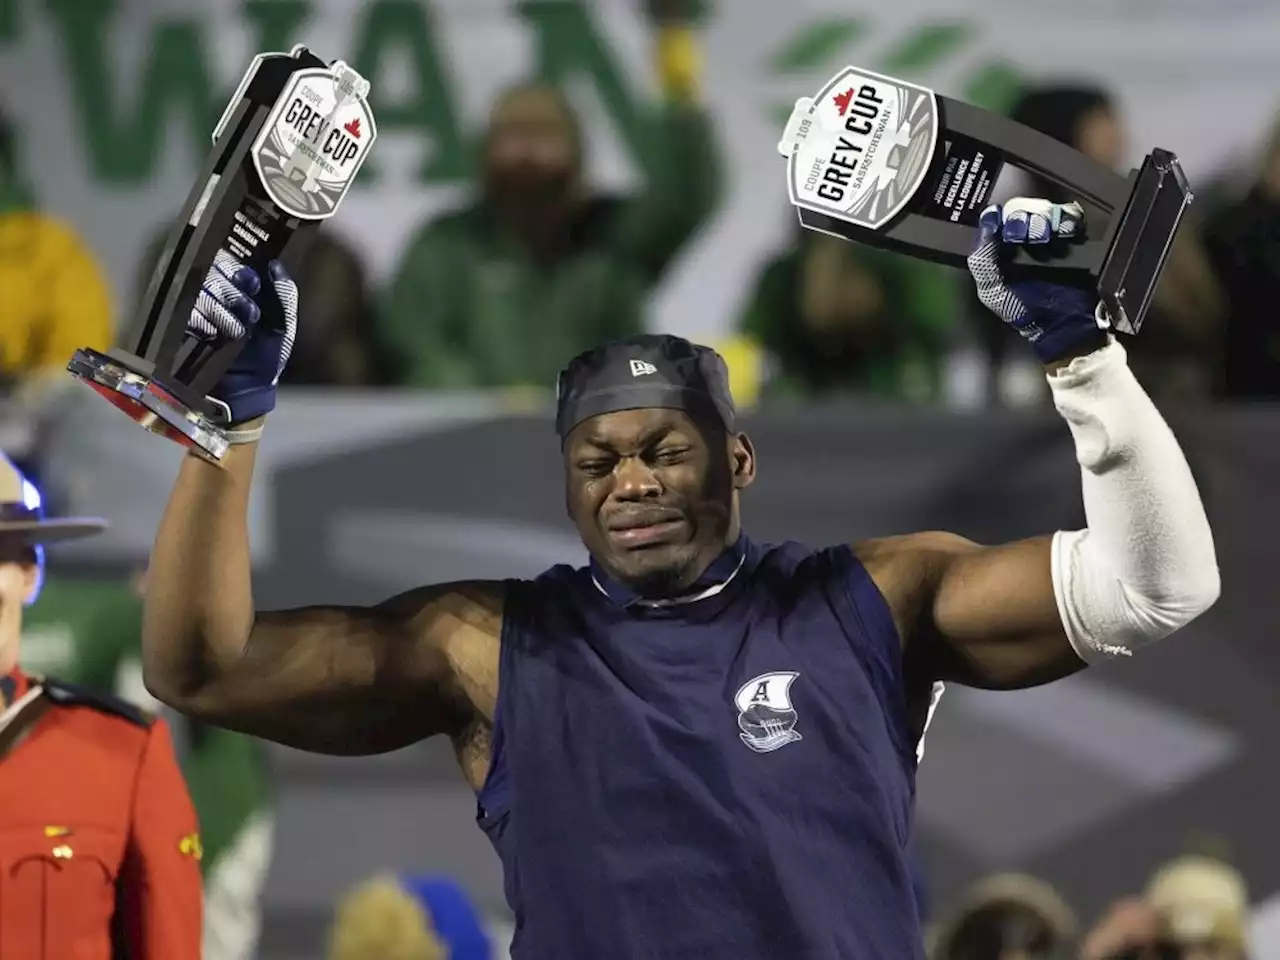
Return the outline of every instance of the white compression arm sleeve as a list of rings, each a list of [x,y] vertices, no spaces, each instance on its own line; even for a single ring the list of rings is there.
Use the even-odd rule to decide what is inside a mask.
[[[1057,533],[1052,547],[1052,576],[1060,616],[1075,651],[1088,663],[1130,654],[1137,648],[1167,636],[1209,608],[1219,596],[1220,581],[1212,536],[1196,484],[1174,435],[1128,367],[1123,346],[1115,341],[1048,377],[1056,407],[1071,428],[1081,469],[1087,530]]]

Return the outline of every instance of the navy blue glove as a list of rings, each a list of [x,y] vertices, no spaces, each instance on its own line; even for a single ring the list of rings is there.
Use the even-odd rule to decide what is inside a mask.
[[[1046,244],[1056,239],[1069,240],[1082,234],[1083,212],[1078,203],[1055,204],[1045,200],[1015,198],[1001,206],[992,205],[981,213],[977,242],[967,262],[975,281],[979,300],[1030,342],[1042,362],[1047,364],[1101,345],[1110,323],[1094,291],[1035,280],[1007,282],[1002,271],[1006,260],[1001,251],[1008,244]]]
[[[277,260],[268,264],[269,281],[265,289],[258,274],[224,250],[219,250],[187,323],[187,333],[200,340],[247,340],[240,353],[209,396],[225,409],[227,423],[233,425],[251,420],[270,412],[275,406],[276,386],[288,360],[295,339],[298,310],[297,286]]]

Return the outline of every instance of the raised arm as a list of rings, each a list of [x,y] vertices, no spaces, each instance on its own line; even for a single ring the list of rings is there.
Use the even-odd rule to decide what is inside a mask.
[[[656,71],[663,99],[654,112],[645,116],[646,127],[643,145],[638,158],[643,184],[638,194],[627,200],[613,240],[626,256],[641,266],[651,282],[656,282],[698,230],[715,216],[723,191],[723,166],[713,120],[701,104],[701,49],[687,0],[652,0],[650,14],[654,27],[654,47]]]
[[[485,704],[496,686],[496,646],[500,631],[502,598],[499,584],[457,584],[414,590],[372,608],[320,607],[273,613],[257,613],[253,601],[247,511],[257,442],[235,444],[219,466],[187,455],[160,525],[150,563],[143,624],[143,662],[145,683],[155,697],[193,718],[311,751],[354,755],[389,751],[437,733],[454,733],[470,720],[471,704]],[[226,328],[228,318],[245,326],[250,341],[214,395],[228,405],[238,432],[249,432],[274,405],[274,382],[287,357],[288,336],[272,333],[271,301],[262,296],[263,314],[249,296],[257,294],[257,279],[223,260],[221,280],[212,276],[197,307],[210,325]],[[296,310],[297,292],[284,288],[278,300]],[[277,288],[288,281],[276,275]]]
[[[952,533],[928,532],[861,542],[853,548],[892,606],[905,647],[908,674],[919,686],[941,679],[979,688],[1006,689],[1034,686],[1070,675],[1086,665],[1067,638],[1056,605],[1051,570],[1051,537],[1041,537],[987,548]]]
[[[992,688],[1026,687],[1057,679],[1093,662],[1126,655],[1183,627],[1215,603],[1220,587],[1212,536],[1198,490],[1175,437],[1129,370],[1123,348],[1099,330],[1092,293],[1035,282],[1006,283],[1000,276],[998,252],[1001,242],[1043,242],[1060,230],[1070,237],[1075,210],[1035,201],[1016,200],[983,216],[983,234],[970,262],[984,303],[1029,338],[1046,366],[1055,405],[1072,431],[1080,466],[1087,528],[988,548],[949,534],[929,533],[862,544],[855,548],[898,614],[909,669],[939,679]]]
[[[352,755],[385,752],[439,733],[454,733],[470,719],[469,694],[459,679],[469,660],[494,647],[500,631],[501,597],[497,584],[457,584],[417,589],[370,608],[320,606],[281,612],[255,613],[250,577],[250,558],[246,515],[255,449],[249,444],[231,449],[224,466],[213,466],[192,455],[186,459],[159,530],[151,561],[143,631],[144,678],[156,698],[197,719],[311,751]]]

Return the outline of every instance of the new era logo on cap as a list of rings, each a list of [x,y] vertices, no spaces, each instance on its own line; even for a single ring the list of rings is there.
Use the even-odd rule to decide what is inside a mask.
[[[630,362],[630,370],[633,377],[638,377],[653,374],[657,372],[657,368],[652,364],[644,361],[632,359]]]

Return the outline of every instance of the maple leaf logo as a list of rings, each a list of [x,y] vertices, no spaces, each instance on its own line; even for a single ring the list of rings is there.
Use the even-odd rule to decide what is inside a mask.
[[[357,117],[343,125],[343,129],[347,132],[354,138],[359,139],[361,136],[361,130],[360,119]]]
[[[836,94],[833,99],[835,105],[839,116],[843,117],[847,112],[853,97],[854,91],[852,87],[844,92]]]

